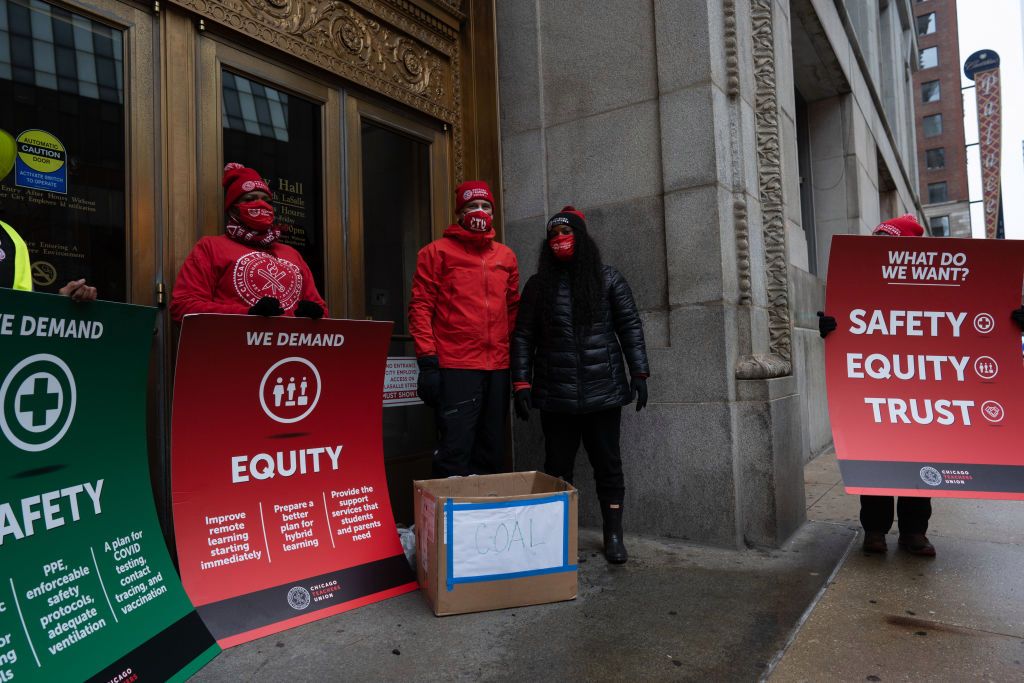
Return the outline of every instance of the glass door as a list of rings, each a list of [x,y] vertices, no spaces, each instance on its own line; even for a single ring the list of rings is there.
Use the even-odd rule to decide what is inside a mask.
[[[0,0],[0,148],[0,162],[10,155],[10,163],[0,163],[0,218],[18,231],[28,246],[34,290],[54,293],[70,280],[84,278],[96,287],[102,300],[155,304],[154,145],[154,93],[140,91],[153,80],[144,76],[152,67],[152,19],[145,13],[117,3],[100,2],[103,17],[39,0]]]
[[[340,166],[340,114],[336,89],[206,36],[201,40],[200,127],[200,210],[206,235],[220,230],[223,225],[223,196],[220,180],[224,164],[236,161],[259,171],[273,191],[276,217],[285,228],[280,240],[298,249],[311,269],[319,291],[328,302],[332,316],[344,316],[343,236],[341,222],[341,184],[337,170]]]
[[[449,208],[447,173],[447,139],[442,129],[351,96],[346,102],[346,122],[349,178],[350,306],[358,317],[393,322],[383,424],[385,464],[396,521],[408,523],[412,522],[412,480],[430,478],[432,454],[437,438],[433,412],[410,394],[414,384],[415,353],[408,329],[407,314],[411,284],[419,249],[445,229]]]

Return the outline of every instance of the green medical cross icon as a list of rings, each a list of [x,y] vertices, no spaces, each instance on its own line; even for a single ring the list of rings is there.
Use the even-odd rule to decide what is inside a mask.
[[[61,440],[70,427],[75,411],[77,401],[75,381],[66,363],[58,357],[51,354],[39,353],[23,359],[7,372],[0,382],[0,431],[7,441],[22,450],[32,452],[46,450]]]
[[[36,377],[34,380],[32,393],[21,396],[19,407],[19,412],[26,413],[31,413],[32,425],[34,427],[44,424],[46,420],[46,412],[58,408],[60,393],[48,391],[48,377]]]

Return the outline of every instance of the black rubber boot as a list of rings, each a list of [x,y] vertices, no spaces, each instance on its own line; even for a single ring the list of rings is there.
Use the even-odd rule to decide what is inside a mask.
[[[614,564],[625,564],[628,559],[628,554],[623,541],[622,514],[622,504],[602,504],[601,508],[603,520],[604,552],[607,562]]]

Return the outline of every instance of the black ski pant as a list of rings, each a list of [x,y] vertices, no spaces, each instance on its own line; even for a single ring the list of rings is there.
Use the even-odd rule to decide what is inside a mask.
[[[470,370],[441,368],[441,404],[437,412],[440,442],[433,459],[433,477],[438,478],[476,474],[493,474],[504,470],[505,428],[509,412],[510,384],[509,370]]]
[[[865,531],[872,532],[888,533],[894,521],[894,496],[861,495],[860,521]],[[926,497],[914,497],[900,496],[895,506],[898,519],[898,527],[901,534],[926,533],[931,513],[931,499]]]
[[[581,439],[593,469],[598,498],[603,505],[622,504],[624,497],[624,481],[620,450],[620,428],[621,408],[617,407],[600,411],[581,414],[541,411],[542,428],[545,439],[545,463],[544,468],[546,473],[572,483],[575,459]]]

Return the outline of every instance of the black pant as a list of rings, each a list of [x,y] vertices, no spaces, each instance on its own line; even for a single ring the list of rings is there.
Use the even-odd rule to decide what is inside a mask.
[[[888,533],[894,520],[894,498],[890,496],[861,495],[860,521],[865,531],[872,532]],[[931,499],[924,497],[912,497],[900,496],[896,505],[898,520],[898,527],[901,534],[926,533],[931,513]]]
[[[433,460],[433,477],[438,478],[476,474],[494,474],[504,469],[505,427],[509,410],[510,382],[508,370],[466,370],[441,368],[441,406],[437,413],[440,436],[440,443]]]
[[[620,452],[620,427],[621,407],[601,411],[579,414],[541,411],[541,419],[545,442],[545,472],[572,484],[575,458],[581,439],[593,468],[599,502],[603,504],[622,504],[624,496],[624,482]]]

